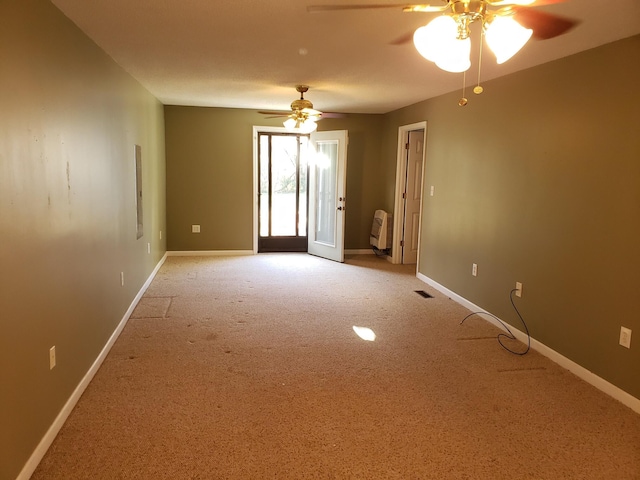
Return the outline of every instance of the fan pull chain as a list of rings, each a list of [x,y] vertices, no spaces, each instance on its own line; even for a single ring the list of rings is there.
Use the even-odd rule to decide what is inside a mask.
[[[463,81],[462,96],[459,101],[458,104],[462,107],[467,105],[468,101],[466,97],[465,98],[466,78],[466,72],[467,71],[463,72]]]
[[[480,48],[479,52],[478,71],[478,78],[476,87],[474,87],[473,92],[478,95],[482,93],[483,92],[483,88],[480,84],[481,68],[482,61],[483,41],[484,36],[481,28],[480,37],[480,43],[479,41]]]

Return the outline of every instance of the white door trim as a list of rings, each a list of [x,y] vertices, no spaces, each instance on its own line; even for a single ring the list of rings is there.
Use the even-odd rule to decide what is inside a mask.
[[[408,136],[410,131],[423,129],[424,133],[423,144],[423,163],[421,185],[421,195],[424,203],[424,179],[426,168],[426,150],[427,122],[423,121],[417,123],[401,126],[398,128],[398,137],[395,196],[393,219],[392,254],[389,260],[394,264],[400,264],[402,261],[402,255],[400,243],[402,239],[402,233],[404,217],[402,210],[403,208],[403,200],[402,196],[404,189],[404,184],[407,172],[406,170],[405,145],[408,141]],[[420,239],[422,219],[422,203],[420,209],[420,221],[418,243],[420,245]],[[416,268],[417,270],[420,260],[420,249],[418,249],[418,257]]]

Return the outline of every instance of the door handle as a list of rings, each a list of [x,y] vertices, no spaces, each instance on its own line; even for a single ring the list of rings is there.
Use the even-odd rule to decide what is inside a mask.
[[[346,209],[346,207],[339,206],[338,205],[337,210],[341,211],[345,211]]]

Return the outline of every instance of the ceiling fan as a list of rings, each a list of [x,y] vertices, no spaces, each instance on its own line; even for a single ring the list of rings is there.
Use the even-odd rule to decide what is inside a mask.
[[[497,17],[512,17],[524,27],[533,30],[533,37],[539,39],[549,39],[563,34],[579,23],[577,20],[567,18],[533,9],[534,7],[562,3],[567,0],[441,0],[442,5],[422,4],[351,4],[329,5],[309,5],[306,10],[311,13],[341,10],[387,9],[400,8],[403,12],[438,13],[450,12],[445,14],[450,16],[462,24],[461,36],[468,35],[468,27],[470,23],[481,20],[485,29]],[[399,44],[410,41],[412,37],[406,36],[394,42]]]
[[[271,115],[267,118],[288,117],[284,122],[284,126],[288,129],[305,133],[309,133],[317,129],[317,121],[321,120],[323,116],[327,118],[332,117],[336,118],[342,116],[341,114],[331,113],[324,113],[313,108],[312,102],[304,98],[304,94],[310,89],[307,85],[296,85],[296,91],[300,93],[300,98],[295,100],[291,104],[291,111],[260,111],[259,114]]]
[[[482,27],[481,41],[486,40],[489,47],[494,53],[499,64],[504,63],[521,49],[531,37],[539,39],[549,39],[564,34],[579,23],[577,20],[563,17],[538,10],[534,7],[564,2],[564,0],[441,0],[442,4],[354,4],[332,5],[311,5],[306,8],[310,13],[327,11],[399,8],[404,12],[442,13],[427,24],[393,42],[395,44],[405,44],[412,40],[419,53],[445,71],[457,73],[464,72],[470,68],[471,31],[469,26],[478,21]],[[474,89],[474,93],[481,93],[483,88],[479,85]],[[463,86],[463,97],[460,102],[461,106],[466,105]]]

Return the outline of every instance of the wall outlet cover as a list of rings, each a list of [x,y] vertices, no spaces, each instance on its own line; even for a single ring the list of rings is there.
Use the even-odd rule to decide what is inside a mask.
[[[631,333],[632,333],[631,329],[622,326],[620,332],[619,344],[624,347],[629,348],[630,348],[631,342]]]

